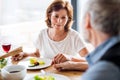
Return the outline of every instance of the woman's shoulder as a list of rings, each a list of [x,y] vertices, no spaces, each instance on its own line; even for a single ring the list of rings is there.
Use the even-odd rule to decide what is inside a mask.
[[[79,35],[79,32],[73,29],[69,29],[69,34],[72,35]]]
[[[47,30],[47,28],[43,28],[45,29],[41,29],[40,32],[46,32]]]
[[[39,37],[41,37],[45,36],[47,32],[47,28],[43,28],[45,29],[40,30],[38,34]]]
[[[45,34],[47,32],[47,28],[43,28],[45,29],[40,30],[39,34]]]

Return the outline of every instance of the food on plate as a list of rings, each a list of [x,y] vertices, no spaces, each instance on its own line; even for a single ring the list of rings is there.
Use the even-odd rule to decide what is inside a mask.
[[[0,59],[0,69],[1,69],[5,66],[7,65],[7,61],[4,57],[3,59]]]
[[[45,75],[43,76],[39,75],[35,75],[34,78],[34,80],[55,80],[55,78],[53,76],[49,75]]]
[[[36,58],[30,58],[29,62],[30,62],[29,68],[30,67],[32,67],[40,65],[44,65],[46,63],[42,60],[40,60]]]

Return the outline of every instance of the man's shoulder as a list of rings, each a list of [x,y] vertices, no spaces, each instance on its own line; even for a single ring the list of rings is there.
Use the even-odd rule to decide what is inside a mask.
[[[120,78],[119,73],[120,75],[120,72],[118,68],[119,67],[116,67],[113,63],[106,61],[98,61],[97,63],[92,66],[87,70],[85,74],[84,73],[82,77],[83,79],[84,80],[90,80],[88,79],[95,80],[119,80]]]
[[[111,72],[111,71],[120,72],[120,71],[117,70],[119,70],[117,66],[111,62],[107,61],[98,61],[98,62],[94,64],[95,65],[91,67],[98,69],[96,70],[100,71],[104,71]]]
[[[108,61],[113,63],[117,66],[118,66],[120,70],[120,61],[119,63],[120,59],[120,42],[119,42],[117,43],[113,46],[104,54],[100,60]]]

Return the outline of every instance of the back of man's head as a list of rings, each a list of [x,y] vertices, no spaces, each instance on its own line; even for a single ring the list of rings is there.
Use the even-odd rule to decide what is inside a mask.
[[[88,0],[87,4],[88,6],[87,5],[87,10],[86,10],[90,15],[91,24],[93,28],[105,33],[106,34],[110,36],[115,36],[120,35],[120,0]]]

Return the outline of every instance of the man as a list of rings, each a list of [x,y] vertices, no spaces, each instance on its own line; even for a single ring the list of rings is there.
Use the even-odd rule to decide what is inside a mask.
[[[85,12],[85,13],[82,18],[82,25],[81,25],[85,40],[93,44],[93,45],[96,49],[86,57],[87,60],[89,64],[89,67],[87,71],[81,76],[81,80],[120,80],[120,0],[88,0],[87,2],[87,6]]]

